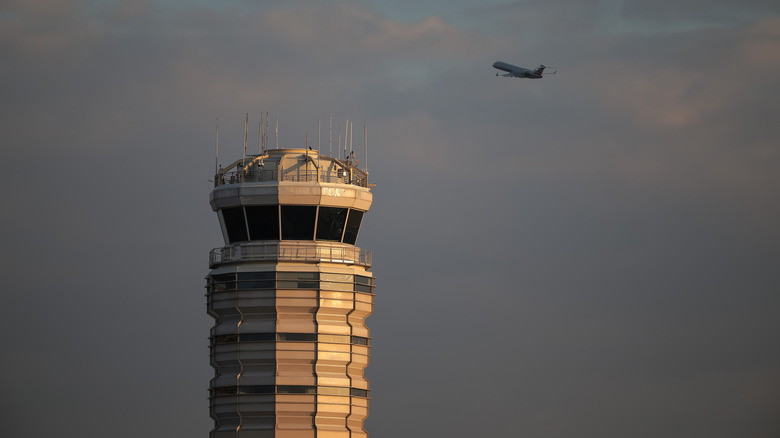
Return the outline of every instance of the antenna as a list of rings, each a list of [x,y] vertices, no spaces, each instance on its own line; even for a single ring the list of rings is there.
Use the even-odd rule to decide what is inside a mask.
[[[258,155],[262,154],[262,112],[261,115],[261,122],[259,123],[258,134]]]
[[[321,153],[320,146],[320,121],[318,118],[318,153],[317,157],[316,176],[317,182],[319,182],[320,170],[320,151]]]
[[[276,149],[278,149],[278,113],[277,111],[276,118],[276,126],[275,130],[276,138]]]
[[[261,111],[260,130],[260,135],[259,142],[261,146],[260,147],[260,154],[264,153],[265,149],[265,140],[263,128],[264,119],[263,118],[263,114]]]
[[[332,157],[332,115],[329,115],[329,157]]]
[[[219,120],[217,117],[216,122],[216,128],[215,149],[215,179],[218,172],[218,162],[219,144],[218,140],[219,130]]]
[[[244,134],[243,149],[243,153],[242,166],[244,165],[244,161],[246,157],[247,147],[248,124],[248,114],[247,112],[246,116],[244,128]]]
[[[344,154],[343,159],[346,160],[347,156],[347,145],[348,139],[349,125],[349,121],[347,118],[345,128],[345,137],[344,150]]]
[[[367,128],[364,121],[364,149],[365,147],[364,156],[364,169],[363,169],[367,176],[368,173],[367,166],[367,159],[368,155],[367,150]]]

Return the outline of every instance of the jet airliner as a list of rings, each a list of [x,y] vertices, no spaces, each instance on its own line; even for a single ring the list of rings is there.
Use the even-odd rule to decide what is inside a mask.
[[[509,72],[500,76],[507,77],[537,79],[543,77],[543,72],[546,67],[544,65],[540,65],[537,69],[533,70],[528,69],[509,64],[497,60],[492,66],[497,69],[507,72]],[[501,75],[496,72],[496,76]],[[554,74],[558,71],[555,71],[551,74]]]

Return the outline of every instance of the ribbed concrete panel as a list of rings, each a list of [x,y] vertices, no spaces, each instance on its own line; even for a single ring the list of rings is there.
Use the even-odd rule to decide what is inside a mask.
[[[281,333],[316,333],[317,329],[314,318],[317,308],[317,290],[277,290],[276,307],[277,316],[276,327],[276,332]]]
[[[350,361],[347,366],[347,373],[351,381],[351,387],[368,390],[368,382],[364,375],[365,368],[368,366],[368,348],[362,346],[352,345],[352,352],[350,356]]]
[[[353,330],[352,335],[359,336],[368,337],[369,330],[365,324],[365,320],[373,311],[373,297],[369,295],[357,293],[355,295],[354,309],[348,315],[348,322]]]
[[[302,342],[278,342],[276,354],[276,385],[303,386],[317,386],[314,370],[316,358],[316,343]]]
[[[318,347],[316,367],[316,372],[319,385],[331,387],[351,387],[351,382],[347,374],[347,365],[350,359],[349,344],[334,344],[320,343]]]
[[[276,401],[277,433],[276,437],[314,437],[315,433],[313,420],[316,407],[316,395],[302,394],[278,394]]]

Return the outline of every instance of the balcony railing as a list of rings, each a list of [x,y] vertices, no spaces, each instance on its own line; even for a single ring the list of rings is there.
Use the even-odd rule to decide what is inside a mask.
[[[359,265],[367,267],[372,266],[372,255],[370,251],[364,251],[352,246],[317,242],[308,243],[294,242],[275,242],[271,243],[251,243],[239,244],[213,249],[210,253],[208,265],[212,268],[224,264],[251,261],[285,261],[341,263],[351,265]]]
[[[232,171],[216,176],[215,186],[230,184],[252,182],[284,181],[301,182],[318,182],[333,183],[355,185],[362,187],[367,187],[367,180],[366,175],[355,171],[351,172],[343,171],[332,173],[327,173],[323,172],[318,175],[318,171],[288,170],[281,173],[281,177],[277,170],[250,170],[246,171],[240,170],[238,171]]]

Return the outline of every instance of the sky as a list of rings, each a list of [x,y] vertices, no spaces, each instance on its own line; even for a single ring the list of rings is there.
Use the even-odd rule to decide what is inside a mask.
[[[0,372],[0,417],[8,436],[206,436],[212,427],[206,395],[210,376],[205,288],[209,250],[223,245],[217,219],[207,203],[215,164],[215,131],[218,122],[221,164],[242,156],[244,118],[250,114],[250,146],[255,147],[261,111],[278,120],[281,147],[330,146],[328,122],[338,131],[348,118],[355,123],[356,148],[374,183],[374,204],[365,219],[357,245],[373,253],[376,294],[371,328],[371,410],[366,426],[371,438],[440,436],[457,437],[780,437],[780,122],[780,3],[762,0],[331,1],[327,2],[4,0],[0,5],[0,180],[5,188],[0,222],[4,344]],[[531,68],[544,64],[558,73],[538,80],[500,78],[491,66],[497,60]],[[368,131],[368,159],[363,158],[362,125]]]

